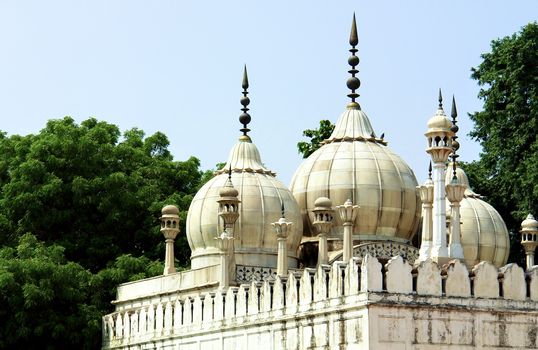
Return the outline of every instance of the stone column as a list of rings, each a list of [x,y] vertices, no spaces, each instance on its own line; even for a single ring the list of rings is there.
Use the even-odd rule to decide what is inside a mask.
[[[460,210],[460,203],[464,196],[464,192],[466,188],[456,177],[453,177],[452,181],[446,185],[446,190],[447,198],[450,202],[451,211],[450,232],[449,255],[452,258],[463,260],[464,258],[463,249],[461,243],[461,233]]]
[[[287,276],[288,272],[288,265],[287,242],[287,236],[288,230],[292,223],[286,221],[286,220],[283,214],[282,216],[278,221],[271,224],[274,228],[276,233],[277,239],[277,275],[283,277]]]
[[[234,250],[229,248],[233,245],[233,238],[230,234],[225,231],[223,231],[219,236],[215,238],[218,242],[218,246],[221,251],[220,257],[219,278],[219,287],[222,289],[227,288],[230,284],[231,279],[232,280],[231,272],[230,270],[232,266],[235,270],[235,265],[230,258],[230,250]]]
[[[329,263],[328,258],[328,249],[327,238],[329,234],[331,228],[333,224],[333,217],[334,211],[332,208],[332,202],[329,198],[323,197],[319,197],[314,204],[315,207],[312,211],[314,215],[314,220],[313,225],[316,229],[318,233],[318,256],[317,265]]]
[[[532,215],[528,214],[527,218],[522,222],[521,227],[521,243],[524,248],[526,255],[526,264],[527,270],[531,268],[535,264],[534,259],[535,250],[538,245],[538,223]]]
[[[343,235],[343,262],[349,262],[353,255],[353,224],[358,212],[359,205],[353,205],[351,199],[348,199],[344,204],[336,207],[340,216],[343,226],[344,230]]]
[[[420,247],[419,254],[419,261],[423,261],[429,258],[431,254],[432,242],[432,231],[433,221],[432,223],[433,193],[434,185],[432,179],[430,178],[421,186],[416,186],[419,191],[422,203],[423,222],[422,223],[422,234]]]
[[[173,205],[168,205],[162,208],[162,216],[160,217],[161,223],[161,231],[165,238],[166,247],[165,254],[165,265],[163,273],[165,275],[171,274],[176,272],[175,266],[174,249],[174,242],[176,237],[179,232],[179,211],[177,207]]]

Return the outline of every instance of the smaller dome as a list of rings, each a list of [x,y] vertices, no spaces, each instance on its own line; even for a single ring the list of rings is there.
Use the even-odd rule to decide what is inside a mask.
[[[161,212],[163,216],[172,215],[180,216],[179,215],[179,209],[174,205],[167,205],[163,207]]]
[[[507,262],[509,251],[509,237],[506,225],[499,213],[491,205],[484,201],[480,195],[475,193],[469,186],[468,178],[463,169],[456,167],[456,174],[458,182],[466,186],[463,199],[460,203],[461,207],[460,211],[461,229],[461,242],[464,252],[464,257],[466,265],[470,268],[481,261],[487,261],[498,267],[503,266]],[[453,174],[447,170],[445,180],[447,183],[452,180]],[[450,204],[447,199],[447,208]]]
[[[332,202],[329,198],[325,197],[320,197],[315,200],[314,205],[317,208],[324,208],[322,209],[328,208],[332,208]]]
[[[438,109],[435,115],[430,119],[429,120],[427,124],[428,126],[428,132],[451,132],[452,123],[445,114],[443,110],[442,109]]]
[[[528,215],[521,225],[521,230],[522,232],[527,231],[534,231],[538,230],[538,221],[536,221],[532,214],[528,214]]]
[[[224,198],[227,197],[237,197],[239,193],[238,190],[233,187],[233,185],[230,179],[228,179],[224,187],[219,190],[219,196]]]

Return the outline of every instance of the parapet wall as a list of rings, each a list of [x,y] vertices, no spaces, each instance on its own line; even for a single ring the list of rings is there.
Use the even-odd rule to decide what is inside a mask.
[[[257,348],[309,348],[313,345],[333,347],[362,344],[359,348],[368,348],[368,328],[364,322],[369,305],[373,303],[398,304],[403,297],[407,306],[428,307],[434,309],[446,307],[463,307],[472,312],[492,312],[525,312],[538,309],[538,267],[526,272],[514,263],[498,269],[487,262],[481,262],[469,272],[463,263],[455,260],[440,268],[431,260],[423,261],[414,268],[400,257],[394,257],[384,266],[375,258],[367,255],[358,266],[356,259],[347,263],[341,262],[289,274],[286,278],[277,277],[274,281],[256,282],[210,293],[196,294],[191,297],[179,298],[169,294],[160,299],[154,296],[131,305],[123,305],[121,310],[103,317],[103,348],[124,348],[135,345],[145,348],[154,348],[143,344],[191,344],[193,338],[214,340],[217,348],[231,348],[225,342],[226,334],[247,334],[250,328],[256,335]],[[289,344],[291,338],[286,336],[281,345],[275,345],[284,334],[304,330],[307,323],[312,325],[307,335],[296,336],[298,344]],[[326,336],[316,330],[316,322],[327,325]],[[189,347],[185,348],[198,349],[200,345]]]

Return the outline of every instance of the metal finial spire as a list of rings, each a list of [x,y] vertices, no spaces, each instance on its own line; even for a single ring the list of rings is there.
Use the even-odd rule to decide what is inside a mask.
[[[432,177],[432,164],[431,159],[429,163],[428,173],[428,177],[431,181]]]
[[[281,201],[281,217],[284,218],[285,218],[285,210],[284,203],[285,202]]]
[[[232,173],[232,170],[231,163],[228,170],[228,178],[231,182]]]
[[[244,67],[243,79],[242,83],[243,93],[242,91],[243,96],[240,101],[243,108],[241,108],[242,113],[239,118],[240,123],[243,124],[243,128],[239,130],[242,131],[244,136],[248,137],[247,133],[251,130],[246,126],[251,122],[251,117],[248,113],[249,109],[247,106],[250,104],[250,100],[248,96],[248,89],[249,85],[246,64]]]
[[[452,160],[453,164],[453,179],[457,179],[456,172],[456,166],[457,158],[460,156],[456,153],[460,146],[458,141],[457,140],[458,136],[457,135],[458,130],[459,132],[459,128],[457,125],[457,111],[455,99],[454,95],[453,95],[451,112],[452,122],[453,126],[452,124],[451,131],[455,134],[452,138],[452,145],[453,151],[451,155]]]
[[[352,92],[346,96],[351,97],[352,103],[356,103],[355,100],[360,95],[356,91],[360,86],[360,81],[355,75],[359,72],[356,68],[360,61],[359,57],[356,55],[357,49],[355,48],[358,43],[358,37],[356,23],[355,14],[353,14],[353,18],[349,42],[352,47],[349,51],[351,52],[351,56],[348,59],[348,64],[352,67],[348,72],[352,75],[347,81],[347,86]]]
[[[442,95],[441,88],[439,88],[439,92],[438,96],[439,106],[438,104],[439,109],[442,109],[443,107],[443,99]]]

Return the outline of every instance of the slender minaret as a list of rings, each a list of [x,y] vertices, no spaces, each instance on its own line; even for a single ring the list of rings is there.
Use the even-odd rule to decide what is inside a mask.
[[[459,144],[457,140],[457,132],[459,128],[457,125],[457,110],[454,96],[453,95],[451,115],[452,119],[452,125],[451,130],[454,134],[452,138],[452,147],[453,151],[451,156],[452,160],[452,166],[453,176],[450,182],[446,186],[446,190],[447,198],[450,203],[451,212],[450,229],[449,254],[450,258],[464,260],[463,248],[461,244],[461,233],[460,210],[460,203],[463,199],[466,186],[458,179],[456,171],[457,163]]]
[[[432,216],[434,184],[432,180],[432,164],[430,160],[429,169],[429,176],[425,183],[421,186],[416,186],[419,191],[422,203],[423,222],[422,223],[422,234],[419,255],[419,261],[423,261],[429,258],[431,254],[432,242],[432,225],[433,227]]]
[[[538,233],[538,223],[532,215],[528,213],[528,215],[521,225],[521,243],[524,248],[526,255],[526,268],[528,269],[535,265],[534,258],[535,250],[538,245],[538,239],[537,241]]]
[[[442,104],[442,97],[441,90],[439,90],[439,104],[437,112],[428,122],[428,129],[425,135],[428,141],[427,153],[430,154],[433,164],[434,199],[433,204],[433,224],[431,258],[439,264],[444,264],[449,260],[449,256],[447,244],[446,216],[446,206],[445,177],[446,163],[450,154],[452,153],[452,147],[451,145],[453,133],[451,129],[452,124],[445,114]]]
[[[176,237],[180,230],[179,227],[179,211],[177,207],[173,205],[165,205],[161,211],[162,215],[160,218],[161,223],[161,227],[160,231],[164,234],[166,246],[165,255],[165,265],[163,273],[165,275],[171,274],[176,272],[174,261],[174,242]]]
[[[235,256],[233,240],[234,240],[233,232],[235,223],[239,216],[239,206],[238,191],[234,187],[231,180],[232,171],[230,167],[227,181],[224,187],[220,189],[219,193],[218,206],[219,204],[218,213],[219,217],[223,220],[223,231],[217,238],[219,247],[221,251],[220,268],[220,287],[225,288],[229,286],[231,281],[235,280]]]
[[[359,206],[352,203],[351,199],[348,199],[344,204],[336,207],[338,211],[340,218],[344,228],[343,235],[343,262],[349,262],[353,255],[353,224],[357,215]]]
[[[314,215],[314,220],[313,225],[316,229],[318,233],[318,256],[317,265],[325,264],[329,263],[328,255],[328,251],[327,238],[329,234],[331,228],[333,224],[333,219],[334,211],[332,208],[332,202],[329,198],[323,197],[318,197],[314,203],[315,207],[312,211]]]
[[[286,221],[285,216],[284,204],[282,202],[282,210],[281,217],[278,221],[271,224],[274,228],[276,233],[277,239],[277,275],[281,277],[286,277],[288,272],[288,264],[287,241],[287,236],[289,228],[293,223]]]

